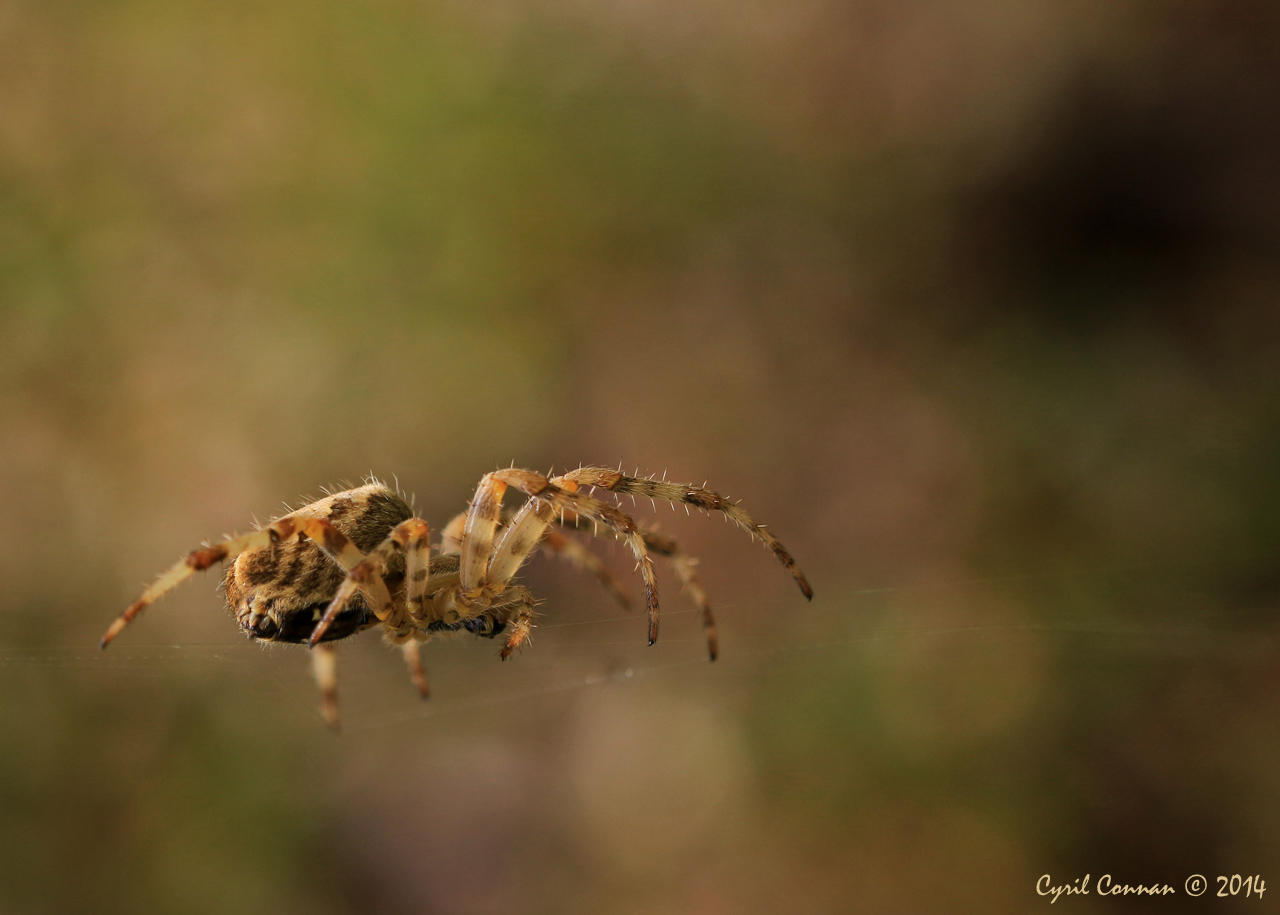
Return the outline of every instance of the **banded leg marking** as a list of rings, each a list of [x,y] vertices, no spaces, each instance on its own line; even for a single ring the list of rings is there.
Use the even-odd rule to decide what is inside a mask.
[[[501,499],[509,485],[530,497],[548,502],[556,512],[571,511],[582,517],[604,524],[626,543],[637,559],[645,585],[646,606],[649,618],[648,637],[650,646],[656,641],[658,632],[658,590],[652,562],[635,521],[616,507],[573,491],[578,486],[570,479],[562,489],[544,475],[528,470],[508,469],[487,474],[482,480],[473,499],[465,527],[461,567],[462,590],[458,599],[464,603],[481,604],[492,595],[485,574],[501,509]]]
[[[535,548],[544,535],[554,515],[554,510],[550,504],[540,499],[532,498],[518,510],[495,543],[493,556],[489,563],[486,585],[497,592],[504,589]]]
[[[684,588],[702,612],[702,618],[708,645],[709,659],[714,662],[718,656],[718,632],[710,602],[701,584],[696,572],[697,559],[684,552],[675,540],[652,531],[645,531],[643,535],[647,546],[652,552],[669,558]]]
[[[812,599],[813,591],[795,560],[781,543],[738,504],[713,491],[694,485],[627,476],[609,468],[585,467],[565,474],[564,478],[582,485],[599,487],[623,495],[639,496],[692,506],[709,511],[720,511],[728,520],[754,537],[760,537],[770,548],[778,559],[791,574],[807,599]]]
[[[500,653],[500,657],[504,661],[530,637],[535,603],[532,593],[525,588],[517,586],[507,592],[511,600],[504,599],[503,605],[516,604],[515,614],[509,617],[510,634]]]
[[[347,568],[347,575],[307,642],[314,649],[329,627],[358,591],[372,594],[374,598],[370,605],[378,619],[397,635],[402,635],[405,625],[402,608],[395,607],[381,575],[396,549],[406,549],[413,564],[413,573],[406,569],[408,595],[416,596],[420,609],[429,569],[429,527],[422,519],[411,518],[396,526],[384,540],[368,554]],[[420,571],[424,573],[418,581],[412,581],[413,575]]]

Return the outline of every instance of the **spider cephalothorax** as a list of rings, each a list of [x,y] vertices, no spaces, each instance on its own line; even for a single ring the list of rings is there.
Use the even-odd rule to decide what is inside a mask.
[[[658,598],[651,553],[667,556],[702,611],[711,660],[717,656],[716,629],[711,609],[694,571],[695,561],[682,552],[674,540],[640,528],[628,514],[581,491],[597,488],[714,511],[766,543],[794,577],[807,598],[813,591],[784,546],[735,503],[702,487],[630,476],[606,468],[586,467],[553,478],[518,468],[496,471],[483,477],[468,510],[445,526],[439,555],[430,557],[429,527],[397,493],[377,481],[315,501],[258,530],[194,552],[166,572],[115,620],[102,639],[103,648],[144,608],[197,571],[231,559],[225,580],[228,602],[241,628],[254,640],[306,644],[313,648],[316,674],[322,690],[326,721],[338,721],[332,642],[372,627],[381,627],[391,642],[402,645],[413,679],[424,697],[428,691],[417,646],[441,632],[466,632],[488,638],[508,634],[500,655],[504,660],[530,636],[535,602],[531,593],[512,579],[540,542],[593,572],[625,606],[627,598],[595,557],[551,525],[604,529],[625,543],[637,559],[644,582],[651,645],[658,635]],[[509,486],[529,496],[523,505],[503,522],[502,498]]]

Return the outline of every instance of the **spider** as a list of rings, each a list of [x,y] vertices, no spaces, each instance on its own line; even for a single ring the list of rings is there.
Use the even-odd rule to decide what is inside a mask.
[[[313,650],[313,672],[321,692],[323,717],[332,728],[338,724],[336,661],[332,643],[367,629],[382,627],[389,642],[401,646],[413,682],[424,699],[429,691],[418,648],[437,634],[465,632],[488,639],[507,633],[500,655],[504,661],[531,636],[535,601],[529,589],[512,582],[517,572],[539,543],[593,573],[625,607],[629,600],[596,557],[553,525],[596,532],[602,526],[633,552],[643,579],[650,646],[658,639],[658,594],[651,553],[669,558],[679,578],[701,610],[711,661],[717,659],[717,633],[711,607],[695,573],[696,560],[683,552],[675,541],[639,526],[626,512],[589,494],[597,488],[621,495],[642,496],[715,512],[769,546],[809,599],[813,592],[800,569],[782,544],[735,502],[702,487],[633,476],[602,467],[583,467],[555,477],[513,467],[484,475],[467,509],[443,529],[439,555],[431,556],[429,527],[397,493],[375,479],[360,487],[327,495],[259,529],[192,552],[168,570],[113,622],[100,641],[103,649],[144,609],[198,571],[229,560],[225,578],[226,599],[242,631],[257,641],[306,644]],[[509,487],[527,496],[525,503],[504,518],[502,501]]]

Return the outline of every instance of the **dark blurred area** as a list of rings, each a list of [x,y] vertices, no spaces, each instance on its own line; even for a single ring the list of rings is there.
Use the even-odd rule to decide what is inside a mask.
[[[1061,898],[1075,912],[1274,908],[1273,898],[1188,899],[1189,875],[1261,875],[1280,858],[1280,260],[1280,7],[1266,2],[636,2],[52,2],[0,4],[0,683],[0,912],[643,913],[1018,911],[1046,905],[1037,878],[1172,884],[1177,896]],[[697,614],[664,568],[662,638],[645,648],[644,623],[563,562],[535,556],[522,579],[544,601],[533,643],[506,664],[487,640],[434,642],[425,652],[434,698],[419,703],[397,656],[370,633],[341,646],[343,733],[324,731],[304,650],[263,650],[240,637],[211,575],[169,595],[102,653],[96,638],[150,578],[188,550],[369,472],[398,483],[437,530],[464,505],[481,474],[510,462],[538,469],[598,462],[688,480],[739,498],[795,553],[817,592],[808,604],[769,555],[723,524],[636,507],[694,553],[720,619],[721,660],[707,664]],[[594,541],[618,577],[640,592],[624,550]]]

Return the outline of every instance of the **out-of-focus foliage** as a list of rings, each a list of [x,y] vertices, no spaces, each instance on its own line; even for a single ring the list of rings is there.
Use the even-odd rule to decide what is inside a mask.
[[[1280,15],[1264,0],[1129,2],[574,3],[569,0],[345,3],[44,2],[0,8],[0,912],[991,912],[1040,905],[1035,879],[1099,875],[1179,886],[1189,873],[1263,873],[1280,857],[1280,689],[1276,616],[1280,563],[1280,267]],[[343,479],[394,474],[437,528],[461,508],[481,473],[512,460],[527,467],[621,461],[740,496],[798,555],[818,593],[807,606],[769,557],[718,523],[659,516],[696,555],[721,619],[722,661],[706,665],[696,621],[667,575],[659,645],[566,567],[536,559],[525,578],[546,603],[535,643],[502,666],[488,642],[433,645],[426,654],[436,697],[420,707],[395,657],[367,635],[342,652],[346,732],[334,739],[317,722],[304,651],[260,651],[239,639],[209,578],[172,595],[99,656],[95,638],[145,581],[185,550]]]

